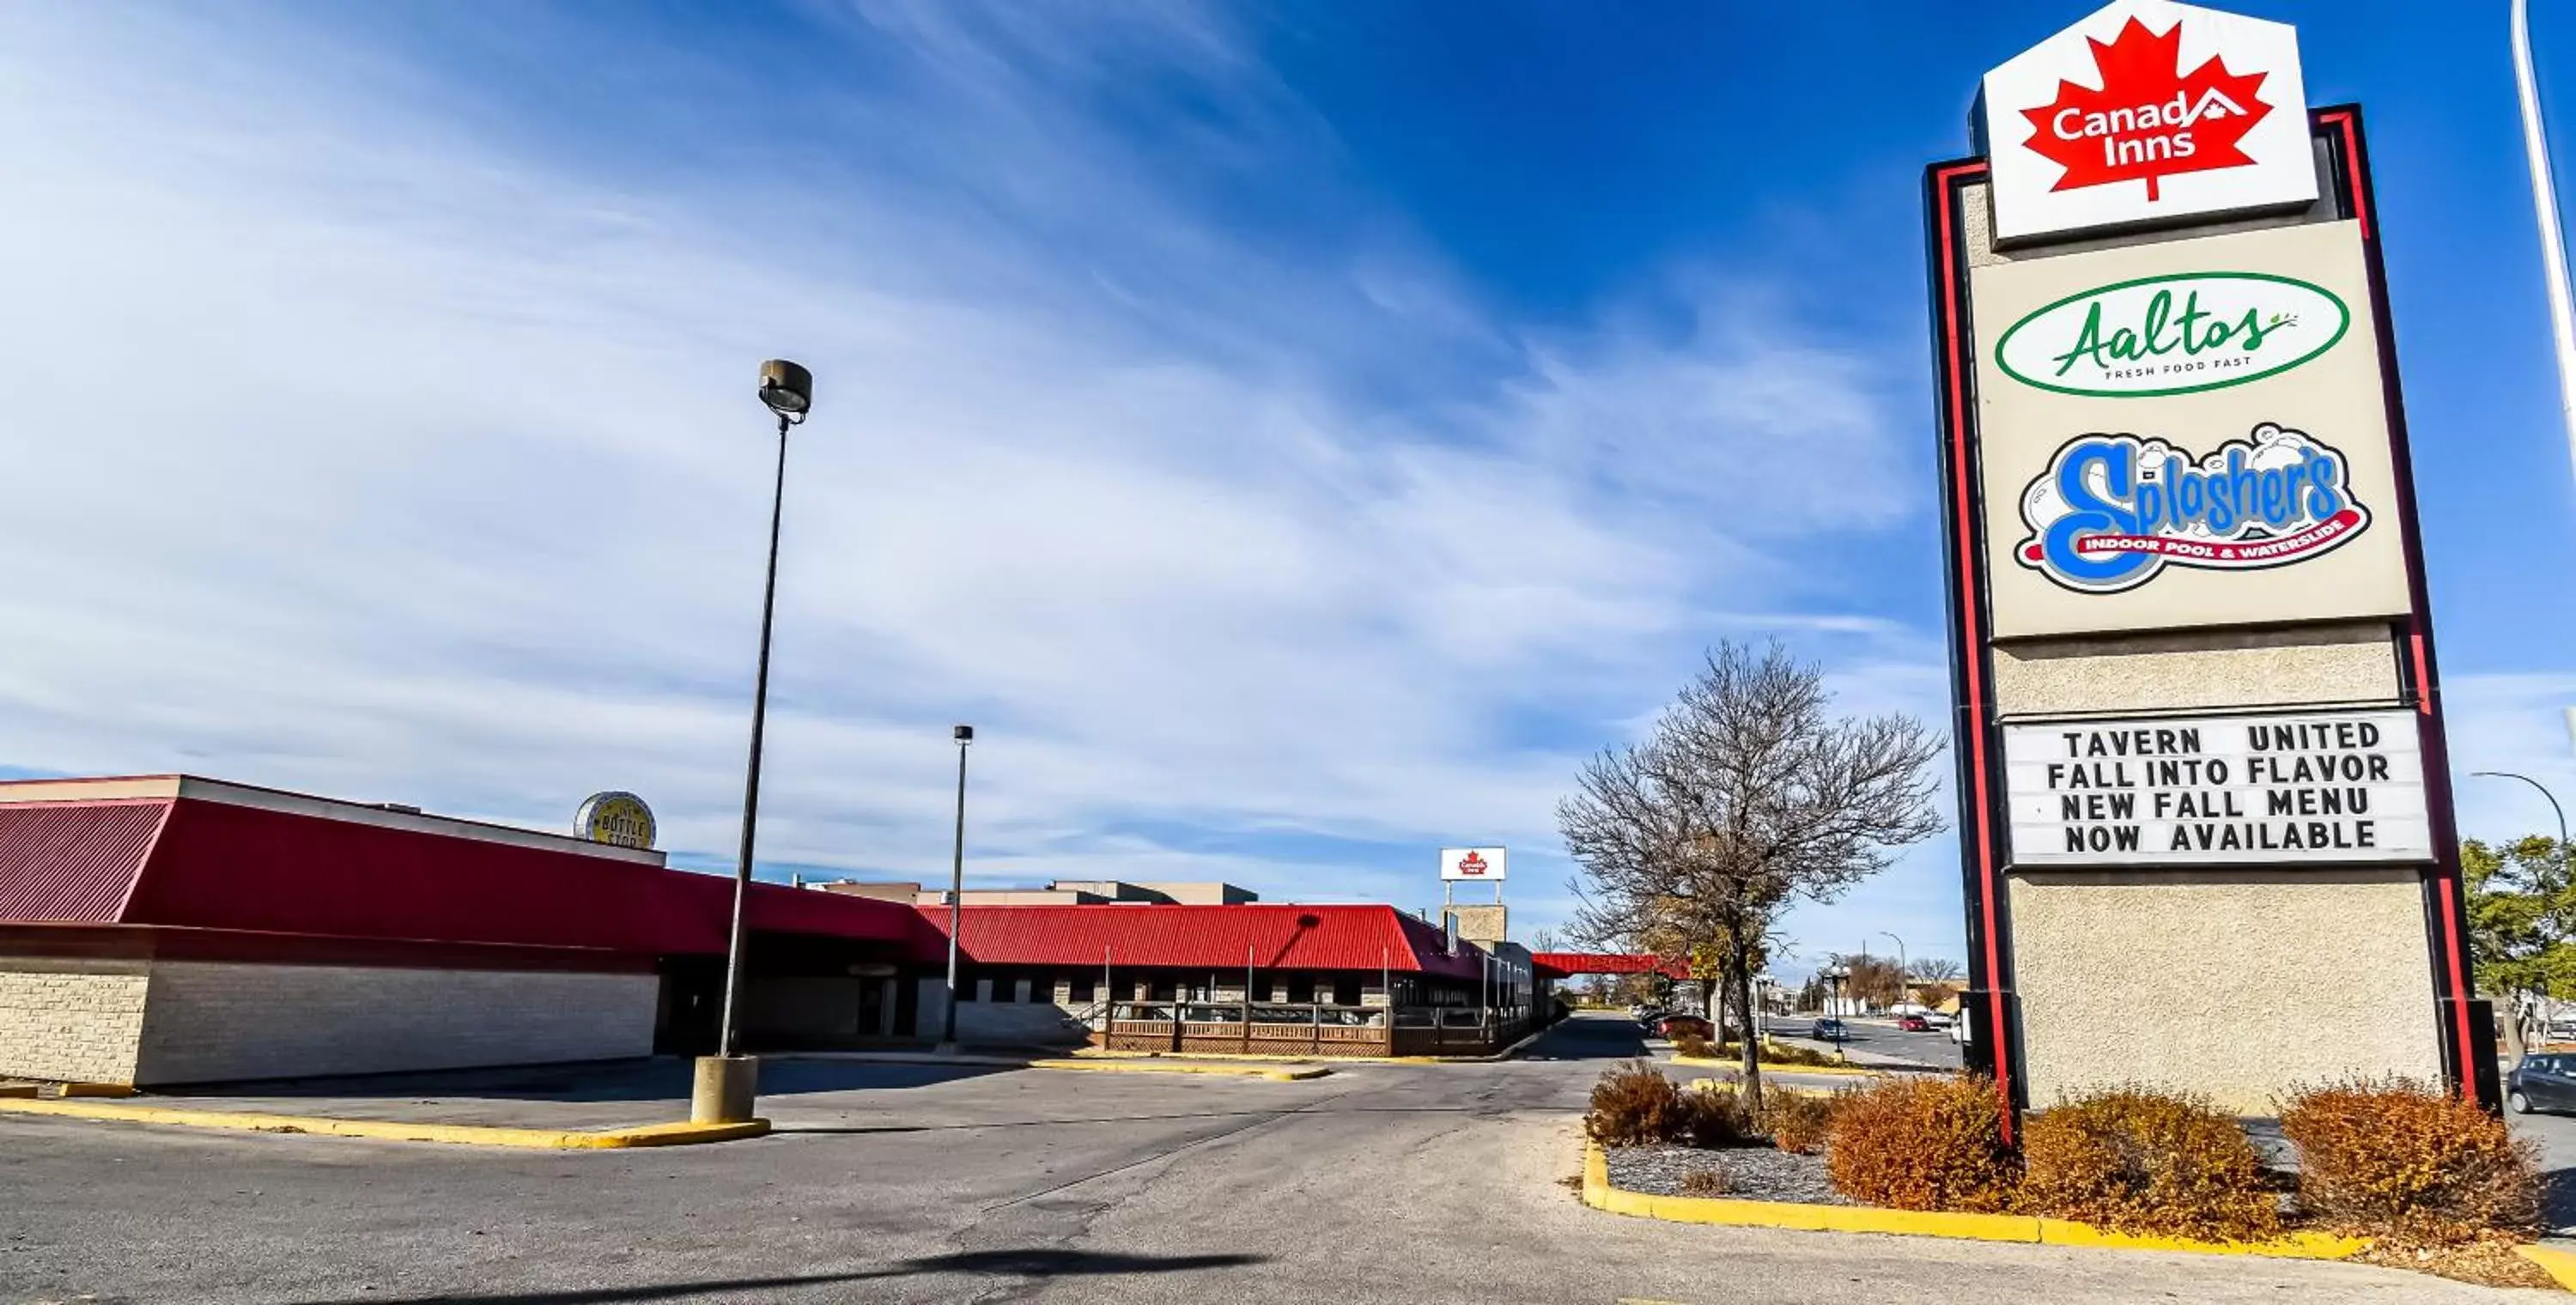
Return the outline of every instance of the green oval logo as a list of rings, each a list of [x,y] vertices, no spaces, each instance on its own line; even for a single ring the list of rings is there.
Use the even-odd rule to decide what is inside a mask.
[[[2092,397],[2156,397],[2204,391],[2242,384],[2287,371],[2326,353],[2349,331],[2350,311],[2342,299],[2319,286],[2292,278],[2250,272],[2192,272],[2122,281],[2072,295],[2034,311],[2006,330],[1995,346],[1995,363],[2007,376],[2038,389]]]

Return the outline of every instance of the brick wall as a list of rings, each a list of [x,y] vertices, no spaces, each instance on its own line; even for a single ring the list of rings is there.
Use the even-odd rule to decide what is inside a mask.
[[[149,1006],[141,1013],[140,1051],[133,1058],[133,1081],[149,1084],[484,1066],[643,1056],[650,1054],[659,981],[654,975],[476,971],[162,961],[152,965]]]
[[[0,957],[0,1076],[128,1084],[134,1082],[139,1038],[144,1021],[148,979],[143,962],[34,960]]]

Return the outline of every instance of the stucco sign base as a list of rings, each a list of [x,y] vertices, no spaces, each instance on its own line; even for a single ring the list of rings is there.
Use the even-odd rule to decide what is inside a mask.
[[[2279,1100],[2296,1088],[2349,1076],[2399,1074],[2439,1083],[2442,1069],[2435,1005],[2425,998],[2429,968],[2420,875],[2412,869],[2281,872],[2070,871],[2015,874],[2009,885],[2030,1103],[2036,1109],[2087,1089],[2131,1082],[2205,1094],[2220,1108],[2247,1115],[2277,1114]]]

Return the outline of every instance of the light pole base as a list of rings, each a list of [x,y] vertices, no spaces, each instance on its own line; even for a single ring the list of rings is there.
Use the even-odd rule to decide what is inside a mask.
[[[708,1056],[695,1059],[691,1100],[691,1123],[730,1123],[747,1122],[753,1119],[759,1063],[758,1057],[743,1056],[725,1057]]]

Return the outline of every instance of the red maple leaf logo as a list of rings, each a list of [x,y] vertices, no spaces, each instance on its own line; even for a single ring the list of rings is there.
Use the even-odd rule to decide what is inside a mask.
[[[2061,79],[2054,103],[2022,112],[2036,130],[2026,146],[2066,169],[2051,191],[2142,179],[2149,201],[2159,198],[2159,180],[2167,175],[2253,164],[2239,146],[2243,136],[2273,110],[2256,96],[2268,73],[2234,74],[2215,55],[2186,76],[2179,73],[2180,23],[2158,36],[2132,16],[2110,44],[2087,38],[2102,85],[2097,91]]]

